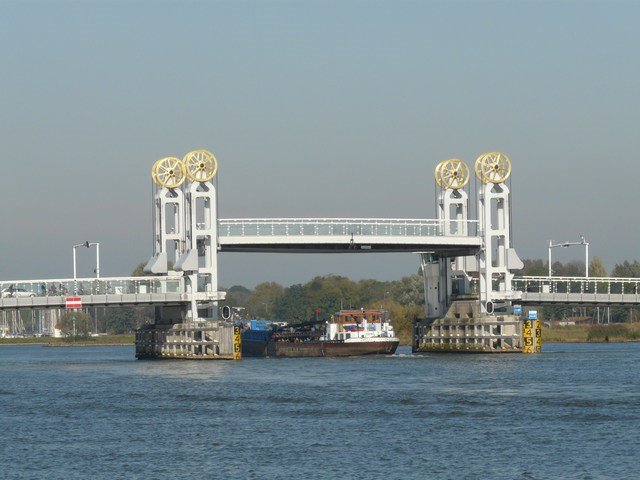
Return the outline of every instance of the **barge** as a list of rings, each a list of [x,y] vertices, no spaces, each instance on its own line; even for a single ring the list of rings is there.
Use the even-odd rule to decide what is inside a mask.
[[[400,341],[395,335],[386,311],[378,309],[362,310],[340,310],[322,325],[316,321],[289,327],[282,327],[267,321],[252,320],[249,327],[242,332],[242,356],[267,357],[332,357],[374,355],[389,355],[395,353]]]

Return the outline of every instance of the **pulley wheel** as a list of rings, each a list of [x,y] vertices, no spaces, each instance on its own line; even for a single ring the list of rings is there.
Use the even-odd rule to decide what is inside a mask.
[[[475,172],[479,180],[480,180],[484,183],[492,183],[496,184],[504,182],[509,177],[511,169],[511,164],[509,158],[504,154],[500,152],[489,152],[478,157],[475,163]]]
[[[449,159],[439,163],[435,170],[435,178],[436,182],[441,188],[457,190],[462,188],[469,182],[470,175],[468,166],[461,159]]]
[[[195,150],[186,154],[183,159],[186,170],[186,176],[190,181],[205,182],[213,178],[217,172],[217,161],[214,155],[210,152],[206,150]]]
[[[166,157],[155,162],[152,168],[152,178],[157,185],[171,189],[173,189],[181,185],[185,179],[186,174],[183,162],[179,158],[173,157]]]

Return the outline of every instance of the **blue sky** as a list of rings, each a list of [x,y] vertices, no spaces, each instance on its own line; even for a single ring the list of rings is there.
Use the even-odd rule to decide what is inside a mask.
[[[102,275],[123,275],[151,255],[150,165],[161,156],[180,156],[195,148],[209,148],[219,160],[219,209],[221,217],[434,217],[433,168],[441,160],[457,156],[471,165],[479,154],[500,149],[512,158],[513,226],[515,247],[523,258],[545,258],[548,239],[576,241],[582,232],[590,243],[590,254],[601,256],[608,268],[625,259],[639,258],[637,214],[640,97],[639,2],[56,2],[0,2],[0,121],[2,192],[0,279],[67,277],[72,274],[71,245],[86,240],[101,242]],[[221,256],[221,284],[254,285],[260,281],[303,282],[317,274],[337,273],[354,278],[395,279],[415,272],[418,262],[414,255],[301,255],[225,254]],[[91,275],[92,252],[79,252],[79,273]],[[555,251],[559,260],[582,259],[582,249]]]

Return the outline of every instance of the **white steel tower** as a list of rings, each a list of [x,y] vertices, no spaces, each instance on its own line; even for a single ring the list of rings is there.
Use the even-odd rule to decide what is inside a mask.
[[[478,179],[482,182],[478,196],[478,207],[479,233],[483,239],[483,245],[479,257],[479,288],[481,311],[487,314],[492,314],[495,308],[518,298],[522,293],[512,291],[513,271],[521,269],[524,265],[510,244],[510,192],[505,182],[511,173],[511,166],[509,158],[505,154],[498,152],[491,152],[479,156],[475,163],[475,172]]]
[[[190,297],[190,307],[187,313],[187,320],[198,320],[198,307],[207,308],[213,301],[222,298],[218,291],[217,270],[217,200],[216,189],[212,181],[217,172],[217,161],[211,152],[204,150],[195,150],[186,154],[182,160],[175,157],[168,157],[157,161],[152,168],[152,177],[154,184],[154,254],[145,267],[145,272],[162,275],[173,274],[184,277],[186,292]],[[214,308],[209,317],[215,318],[218,310]],[[174,265],[169,271],[169,264]]]
[[[467,184],[470,178],[469,169],[465,163],[458,159],[449,159],[439,163],[435,170],[435,180],[440,189],[438,196],[437,213],[441,234],[447,236],[468,235],[468,195],[463,189]],[[427,317],[443,316],[446,312],[452,291],[451,259],[446,257],[436,257],[431,253],[421,253],[421,262],[425,293],[425,306]],[[462,258],[456,260],[456,270],[463,269],[457,264],[462,262]]]

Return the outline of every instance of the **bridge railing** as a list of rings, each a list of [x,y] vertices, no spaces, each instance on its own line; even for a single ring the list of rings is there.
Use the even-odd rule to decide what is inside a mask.
[[[257,219],[244,218],[240,219],[219,219],[218,224],[218,233],[219,237],[240,236],[388,236],[414,236],[475,235],[477,230],[477,220],[468,220],[464,221],[456,220],[447,221],[418,219],[377,219],[355,218],[350,219],[332,218],[269,218]]]
[[[92,295],[164,293],[184,292],[184,286],[182,277],[107,277],[103,278],[53,279],[0,281],[0,294],[2,298],[23,297],[33,296],[38,297],[81,295]]]
[[[561,294],[628,294],[638,295],[640,292],[640,278],[589,277],[554,277],[532,276],[520,276],[514,278],[512,283],[514,289],[524,293]]]

